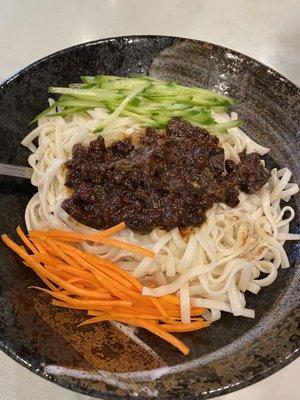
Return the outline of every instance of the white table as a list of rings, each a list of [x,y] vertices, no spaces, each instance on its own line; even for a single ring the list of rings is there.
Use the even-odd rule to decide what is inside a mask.
[[[43,0],[0,0],[0,79],[3,79],[29,63],[57,50],[79,43],[100,38],[134,34],[160,34],[186,37],[209,41],[237,50],[255,58],[272,67],[300,86],[300,51],[299,28],[300,0],[294,0],[144,0]],[[14,362],[5,355],[0,352],[0,400],[88,400],[88,397],[77,394],[61,388],[36,376]],[[299,398],[300,359],[269,378],[250,387],[223,397],[227,400],[264,400],[272,398],[272,400],[295,400]]]

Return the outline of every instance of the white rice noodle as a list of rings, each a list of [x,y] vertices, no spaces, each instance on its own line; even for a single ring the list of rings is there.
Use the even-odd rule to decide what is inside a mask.
[[[291,197],[299,191],[298,184],[290,183],[291,172],[287,167],[279,170],[273,168],[269,182],[258,193],[252,194],[239,193],[239,206],[231,208],[223,204],[216,204],[206,213],[207,221],[198,228],[194,228],[190,234],[183,236],[177,227],[169,232],[157,229],[146,235],[137,234],[127,229],[118,234],[119,238],[152,249],[155,253],[155,259],[146,258],[104,245],[94,245],[85,242],[81,243],[82,248],[86,251],[114,261],[138,278],[144,285],[143,294],[158,296],[175,293],[181,298],[181,320],[186,323],[191,322],[190,305],[206,308],[203,317],[213,322],[221,317],[221,312],[229,312],[236,316],[254,317],[254,311],[246,308],[245,292],[258,293],[262,288],[271,284],[276,279],[278,267],[289,268],[289,262],[283,246],[286,240],[300,240],[300,235],[289,232],[289,225],[295,215],[294,210],[288,205],[281,208],[281,201],[289,201]],[[64,182],[65,176],[64,162],[71,158],[73,146],[78,143],[89,144],[95,137],[93,131],[107,116],[106,110],[100,108],[87,112],[64,117],[41,118],[37,127],[22,142],[32,153],[29,158],[29,163],[33,169],[32,184],[38,187],[38,191],[29,202],[25,214],[25,219],[28,230],[53,228],[88,233],[94,233],[94,229],[82,225],[71,218],[61,207],[61,203],[68,195]],[[239,128],[230,128],[227,134],[218,134],[220,144],[224,149],[226,158],[239,163],[239,152],[265,154],[270,150],[256,143]],[[103,131],[103,136],[107,144],[114,140],[129,136],[138,130],[139,126],[130,118],[119,117]],[[238,117],[233,112],[231,116],[215,114],[215,119],[219,122],[225,122]]]

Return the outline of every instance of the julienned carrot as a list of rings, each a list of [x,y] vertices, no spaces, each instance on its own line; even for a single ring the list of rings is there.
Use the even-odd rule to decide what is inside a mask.
[[[33,254],[38,253],[38,251],[37,249],[27,237],[22,230],[20,226],[18,226],[16,230],[17,233],[22,240],[25,245],[32,251]]]
[[[121,231],[126,228],[125,222],[121,222],[121,223],[117,225],[97,233],[88,233],[90,234],[68,231],[52,230],[48,232],[42,231],[37,231],[35,232],[39,235],[43,235],[47,234],[47,236],[60,239],[61,240],[65,239],[68,241],[94,241],[93,238],[97,240],[97,239],[109,237],[112,235],[117,233]]]
[[[133,277],[126,271],[122,269],[115,264],[109,260],[105,259],[101,259],[101,258],[95,255],[87,253],[79,249],[73,247],[64,243],[61,243],[59,247],[69,254],[77,254],[87,260],[91,263],[96,267],[98,266],[102,268],[104,266],[109,268],[113,270],[130,282],[138,289],[141,291],[143,287],[141,283]]]
[[[48,232],[40,231],[34,231],[30,233],[30,237],[44,237],[53,238],[57,240],[65,241],[74,243],[75,242],[88,241],[112,246],[117,247],[121,249],[127,250],[147,257],[153,258],[155,254],[152,250],[148,249],[126,242],[104,236],[100,236],[100,234],[95,235],[89,234],[75,233],[73,232],[53,230]]]
[[[96,234],[97,235],[101,236],[108,237],[121,231],[125,229],[126,228],[126,224],[123,222],[120,223],[112,227],[102,231]]]
[[[72,306],[70,306],[70,303],[67,303],[63,301],[53,299],[52,302],[53,305],[61,307],[70,309],[74,309],[83,310],[83,311],[87,310],[87,307],[80,304],[72,304]],[[101,308],[104,312],[111,311],[113,308],[113,306],[111,306],[103,305],[105,306],[101,306]],[[89,306],[89,307],[91,310],[95,309],[99,309],[99,306]]]
[[[185,324],[181,323],[180,300],[176,295],[168,295],[157,298],[142,295],[142,284],[130,274],[111,261],[102,259],[99,256],[87,253],[69,244],[72,233],[59,231],[43,232],[32,231],[28,238],[18,226],[17,231],[25,246],[19,246],[6,235],[2,235],[3,241],[23,259],[24,264],[33,269],[43,281],[49,289],[38,288],[53,297],[52,304],[61,307],[86,311],[93,317],[83,322],[83,325],[104,321],[117,321],[146,329],[169,342],[186,354],[189,350],[185,344],[168,332],[187,332],[204,328],[209,324],[200,317],[204,309],[191,307],[191,323]],[[96,236],[107,244],[118,245],[123,242],[107,237],[125,228],[123,223],[94,235],[84,235],[84,240]],[[126,250],[139,251],[147,250],[125,243]],[[29,253],[27,249],[34,254]]]
[[[172,344],[180,350],[183,354],[187,355],[189,352],[189,348],[181,341],[174,336],[165,331],[161,329],[159,325],[149,322],[145,320],[141,320],[133,318],[113,317],[103,315],[105,316],[94,317],[84,321],[79,326],[95,323],[103,321],[109,321],[116,320],[123,323],[128,324],[146,329],[167,341]]]
[[[153,304],[161,314],[164,318],[169,318],[169,314],[168,313],[162,305],[159,299],[154,297],[150,297],[150,299]]]
[[[84,305],[88,308],[90,306],[118,306],[129,307],[133,304],[129,301],[115,300],[105,299],[105,295],[101,295],[100,295],[99,299],[95,300],[83,300],[69,297],[69,296],[62,294],[58,292],[54,292],[54,293],[47,289],[34,286],[30,287],[44,292],[49,294],[53,297],[57,299],[65,301],[67,303],[78,305]],[[104,298],[102,299],[101,300],[101,296]]]
[[[161,324],[160,327],[163,330],[169,332],[189,332],[201,329],[202,328],[209,326],[209,323],[206,321],[200,320],[202,321],[197,321],[189,323],[166,324]]]
[[[9,239],[7,235],[2,235],[2,239],[6,245],[12,249],[36,271],[47,278],[51,281],[59,285],[60,286],[70,290],[80,295],[84,295],[88,297],[95,298],[99,298],[100,295],[94,293],[90,291],[81,289],[71,284],[67,283],[67,282],[45,268],[39,263],[34,260],[26,251],[19,246],[14,243],[11,239]]]

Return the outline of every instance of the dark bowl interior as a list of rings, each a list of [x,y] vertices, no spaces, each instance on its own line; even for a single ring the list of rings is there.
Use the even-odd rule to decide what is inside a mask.
[[[20,363],[38,374],[63,386],[89,395],[115,399],[138,394],[141,399],[155,393],[161,398],[202,398],[211,397],[244,387],[271,374],[296,358],[299,347],[299,271],[300,245],[295,243],[286,246],[292,267],[287,270],[280,270],[276,281],[257,295],[247,295],[248,306],[256,309],[256,319],[237,318],[224,314],[223,318],[207,330],[183,335],[183,339],[191,348],[191,354],[186,357],[151,335],[141,331],[139,337],[159,354],[164,363],[151,357],[109,325],[78,329],[75,325],[82,320],[82,313],[50,308],[48,297],[36,294],[26,287],[38,281],[29,270],[25,269],[17,258],[1,244],[0,265],[0,345],[3,350]],[[244,131],[260,143],[271,147],[271,153],[267,160],[268,165],[288,166],[293,172],[294,182],[299,178],[299,89],[279,74],[249,57],[209,43],[170,37],[146,36],[107,39],[76,46],[51,55],[31,65],[0,85],[0,162],[25,165],[29,153],[19,142],[33,128],[27,123],[47,105],[47,86],[64,85],[79,80],[80,75],[113,74],[126,76],[135,73],[149,74],[191,85],[197,85],[229,94],[239,100],[236,110],[245,122]],[[88,370],[130,371],[156,368],[162,365],[173,366],[169,374],[147,383],[130,381],[123,389],[117,388],[108,381],[79,379],[48,374],[42,369],[46,363]],[[19,179],[0,177],[0,220],[1,232],[13,233],[18,224],[23,226],[25,206],[35,190],[29,183]],[[291,232],[299,232],[299,195],[291,201],[297,215],[291,227]]]

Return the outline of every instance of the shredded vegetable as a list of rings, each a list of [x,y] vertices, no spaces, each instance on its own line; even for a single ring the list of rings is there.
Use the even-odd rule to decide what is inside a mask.
[[[221,131],[242,125],[242,121],[236,120],[223,124],[218,124],[213,117],[212,112],[227,113],[230,105],[236,103],[234,99],[209,90],[196,87],[186,87],[173,82],[161,81],[151,77],[140,75],[128,78],[105,75],[81,77],[82,83],[71,84],[67,87],[49,87],[49,93],[60,96],[57,101],[35,118],[32,123],[44,116],[55,116],[59,115],[65,117],[72,114],[98,108],[104,108],[109,112],[108,117],[93,132],[101,132],[119,116],[130,117],[142,126],[150,126],[164,129],[172,117],[178,117],[184,119],[197,126],[203,127],[212,132]],[[55,108],[61,110],[55,113]]]
[[[191,306],[191,321],[185,324],[181,319],[180,299],[174,295],[168,295],[157,298],[142,294],[142,285],[138,280],[111,261],[83,251],[76,247],[76,243],[83,240],[100,243],[108,243],[152,258],[155,254],[150,250],[109,237],[123,229],[126,225],[123,223],[104,231],[94,234],[81,234],[56,230],[47,232],[32,231],[27,235],[18,227],[17,232],[24,245],[18,245],[5,234],[2,237],[3,242],[23,259],[24,264],[32,269],[42,280],[48,288],[32,286],[32,288],[40,290],[48,294],[53,298],[52,304],[59,307],[86,311],[90,317],[82,322],[79,326],[108,321],[116,321],[148,330],[173,345],[184,354],[189,354],[189,348],[180,340],[171,334],[171,332],[189,332],[201,329],[210,325],[200,316],[205,312],[203,308]]]

